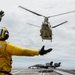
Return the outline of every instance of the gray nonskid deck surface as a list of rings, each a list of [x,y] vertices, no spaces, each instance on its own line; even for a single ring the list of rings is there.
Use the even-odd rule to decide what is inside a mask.
[[[12,72],[13,75],[67,75],[65,74],[69,75],[73,75],[75,74],[66,73],[65,71],[64,73],[58,70],[55,70],[55,71],[52,69],[13,69]]]

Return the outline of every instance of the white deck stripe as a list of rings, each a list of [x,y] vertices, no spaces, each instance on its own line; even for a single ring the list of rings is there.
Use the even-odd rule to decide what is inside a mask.
[[[22,70],[21,71],[17,71],[11,74],[13,74],[14,75],[21,72]]]
[[[57,70],[53,70],[61,74],[66,75],[75,75],[73,74],[72,74],[65,72]]]

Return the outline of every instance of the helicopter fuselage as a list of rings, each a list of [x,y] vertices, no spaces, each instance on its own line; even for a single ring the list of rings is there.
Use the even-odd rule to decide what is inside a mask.
[[[42,23],[42,25],[40,31],[41,34],[40,35],[42,39],[51,40],[52,42],[52,30],[50,25],[49,22],[46,22]]]

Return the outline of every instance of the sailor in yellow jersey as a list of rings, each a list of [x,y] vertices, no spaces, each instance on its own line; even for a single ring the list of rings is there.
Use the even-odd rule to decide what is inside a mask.
[[[36,56],[41,55],[47,54],[47,53],[52,51],[52,48],[46,50],[45,51],[44,46],[39,50],[35,50],[27,48],[22,48],[14,45],[6,41],[9,37],[9,33],[7,29],[5,27],[1,27],[3,28],[0,28],[0,75],[13,75],[11,74],[10,73],[12,68],[11,64],[12,66],[12,56],[33,56],[38,55]]]

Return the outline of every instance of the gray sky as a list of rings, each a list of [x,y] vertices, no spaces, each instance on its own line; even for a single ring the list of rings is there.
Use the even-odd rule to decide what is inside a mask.
[[[34,27],[35,26],[30,26],[25,23],[29,23],[34,24],[40,26],[41,26],[42,23],[44,19],[43,17],[40,17],[33,14],[18,7],[20,5],[27,8],[32,10],[36,12],[46,16],[50,16],[62,13],[69,11],[75,10],[75,0],[55,0],[57,1],[53,0],[0,0],[0,10],[6,11],[5,12],[5,16],[3,18],[1,23],[0,24],[2,26],[6,26],[10,33],[10,39],[9,37],[8,41],[16,45],[23,47],[37,49],[41,49],[41,48],[44,44],[46,49],[52,47],[53,49],[53,51],[52,52],[47,54],[47,55],[42,56],[28,57],[18,57],[14,56],[13,59],[13,68],[21,67],[20,68],[26,67],[30,65],[37,64],[42,64],[40,63],[46,64],[44,63],[52,61],[57,62],[62,62],[61,67],[62,68],[66,68],[75,69],[75,41],[74,43],[75,39],[75,13],[73,13],[61,16],[50,18],[49,21],[51,23],[51,27],[52,26],[56,25],[64,21],[68,21],[68,23],[64,24],[61,26],[51,30],[53,30],[53,38],[52,42],[49,40],[44,40],[42,43],[42,40],[40,36],[40,28]]]

